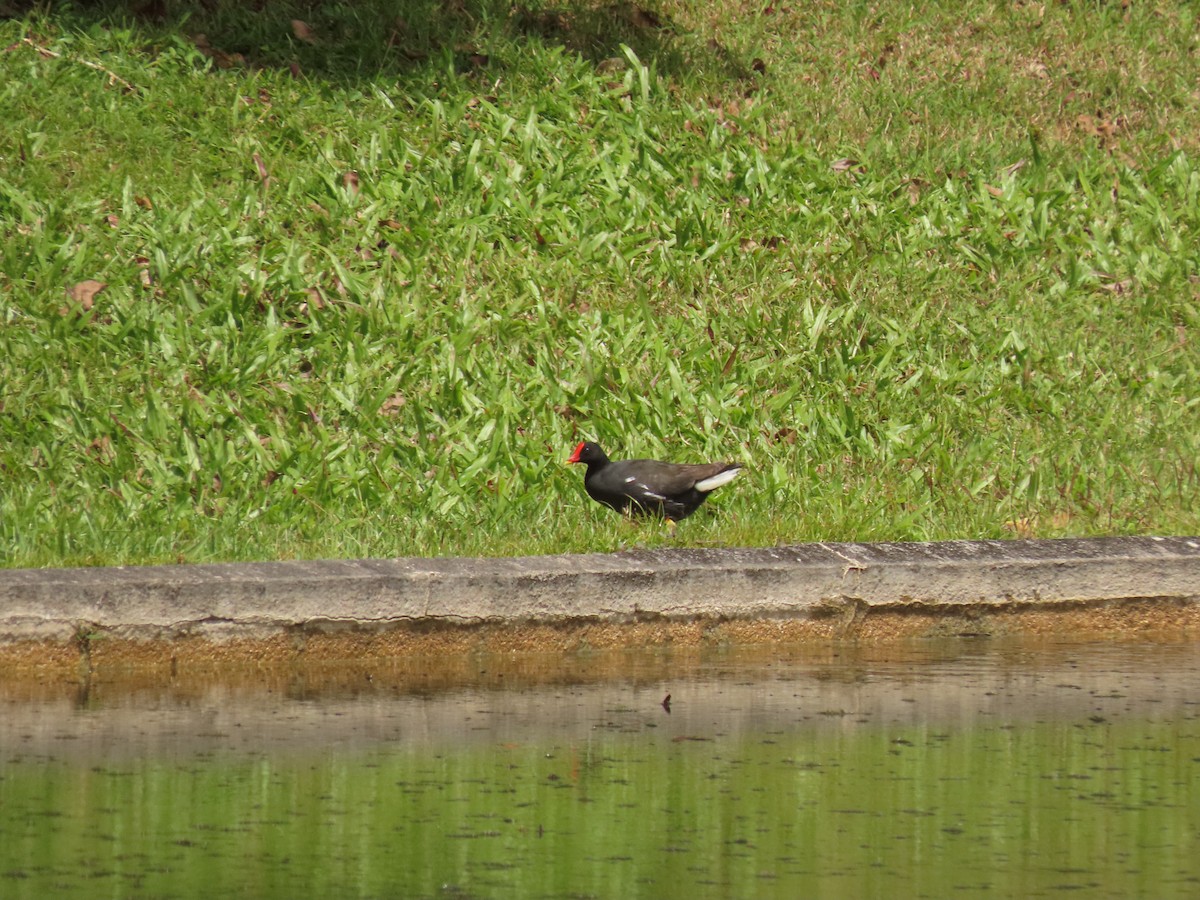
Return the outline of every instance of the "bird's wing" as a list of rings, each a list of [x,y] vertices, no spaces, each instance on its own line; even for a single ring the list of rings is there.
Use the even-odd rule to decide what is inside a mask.
[[[634,475],[628,475],[622,479],[622,491],[641,505],[661,502],[667,499],[667,495],[654,489]]]
[[[628,479],[636,473],[636,477],[627,482],[630,486],[637,485],[655,500],[684,494],[697,487],[697,483],[722,473],[731,468],[728,463],[704,464],[675,464],[652,460],[635,460],[629,462],[637,464],[633,471],[621,473],[622,480]],[[715,483],[708,491],[720,485]]]

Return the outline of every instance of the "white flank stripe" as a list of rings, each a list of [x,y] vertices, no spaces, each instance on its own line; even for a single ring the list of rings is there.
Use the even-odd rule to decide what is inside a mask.
[[[730,482],[740,474],[741,469],[740,467],[730,469],[705,479],[698,481],[695,486],[696,490],[705,493],[709,492]]]
[[[644,493],[644,495],[652,499],[659,500],[666,500],[665,496],[650,489],[646,484],[638,482],[637,487],[641,488]]]

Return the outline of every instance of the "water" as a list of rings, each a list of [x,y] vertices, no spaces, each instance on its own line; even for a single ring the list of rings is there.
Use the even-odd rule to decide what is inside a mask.
[[[0,898],[90,897],[724,898],[733,897],[1200,897],[1200,644],[1032,646],[961,641],[881,651],[843,649],[472,660],[470,678],[422,664],[261,673],[217,680],[0,687]]]

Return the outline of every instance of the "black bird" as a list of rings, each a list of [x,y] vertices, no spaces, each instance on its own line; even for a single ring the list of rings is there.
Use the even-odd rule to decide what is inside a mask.
[[[595,500],[621,513],[658,516],[673,522],[686,518],[702,504],[710,492],[734,479],[743,467],[739,463],[678,464],[646,459],[611,461],[597,443],[584,441],[577,445],[567,463],[584,463],[587,467],[584,483],[587,493]]]

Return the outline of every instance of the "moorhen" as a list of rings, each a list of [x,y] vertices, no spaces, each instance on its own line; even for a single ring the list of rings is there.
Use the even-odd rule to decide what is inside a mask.
[[[584,441],[578,444],[567,463],[584,463],[587,469],[584,481],[585,489],[593,499],[619,512],[635,515],[656,515],[673,522],[686,518],[698,508],[712,491],[736,478],[742,468],[739,463],[678,464],[646,459],[611,461],[597,443]]]

